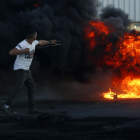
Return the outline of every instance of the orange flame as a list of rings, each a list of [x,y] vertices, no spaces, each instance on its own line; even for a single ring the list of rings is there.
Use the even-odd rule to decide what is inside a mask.
[[[104,98],[114,99],[114,95],[117,95],[117,98],[140,98],[140,46],[140,39],[139,32],[135,31],[134,33],[124,33],[124,36],[119,37],[118,41],[114,43],[109,40],[109,34],[115,32],[115,31],[116,30],[111,27],[107,27],[104,22],[98,21],[92,21],[86,29],[86,34],[85,39],[89,41],[90,42],[89,47],[89,53],[87,58],[92,62],[90,63],[99,67],[105,66],[109,68],[113,73],[112,84],[116,88],[122,91],[122,93],[120,94],[112,92],[110,88],[108,93],[103,93]],[[104,53],[100,54],[96,53],[96,49],[100,46],[103,52]],[[96,58],[97,54],[99,56]]]
[[[107,93],[103,93],[104,97],[105,98],[114,99],[114,95],[116,95],[116,93],[112,92],[110,88],[109,87],[109,92]]]
[[[99,36],[103,33],[104,34],[103,39],[105,39],[105,35],[109,34],[111,32],[109,28],[103,24],[105,23],[100,21],[96,20],[98,21],[90,22],[90,25],[88,25],[94,27],[95,30],[93,31],[90,30],[90,28],[86,28],[86,32],[88,32],[87,37],[86,35],[86,40],[88,38],[89,41],[90,39],[90,47],[92,50],[97,43],[98,45],[98,41],[96,40],[95,39],[95,33],[96,31],[96,36]]]

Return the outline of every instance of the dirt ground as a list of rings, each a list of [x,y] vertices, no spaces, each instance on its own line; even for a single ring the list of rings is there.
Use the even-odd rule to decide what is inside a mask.
[[[131,100],[127,99],[124,100],[98,100],[91,102],[77,102],[55,101],[36,101],[36,105],[38,109],[40,109],[44,112],[40,114],[29,115],[27,111],[28,111],[28,107],[27,102],[22,101],[15,102],[11,108],[11,113],[19,112],[10,117],[6,115],[0,109],[0,140],[23,140],[27,139],[34,140],[94,140],[140,140],[140,99],[135,99]],[[55,109],[51,109],[50,106],[52,103],[55,105]],[[0,106],[6,101],[0,99]]]

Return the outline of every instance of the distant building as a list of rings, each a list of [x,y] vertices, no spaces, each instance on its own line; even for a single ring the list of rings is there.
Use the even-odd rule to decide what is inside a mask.
[[[101,7],[99,9],[99,15],[100,13],[102,8],[108,6],[106,5],[111,5],[117,8],[121,8],[123,10],[129,15],[129,19],[133,21],[133,24],[129,26],[131,27],[128,28],[133,29],[140,31],[140,0],[99,0],[101,3]]]

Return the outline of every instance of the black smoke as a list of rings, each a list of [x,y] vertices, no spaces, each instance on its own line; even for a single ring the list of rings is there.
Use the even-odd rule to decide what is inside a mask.
[[[43,77],[45,80],[47,76],[51,77],[55,75],[59,76],[70,75],[74,80],[82,76],[83,72],[77,78],[78,70],[83,71],[82,67],[83,59],[83,49],[85,46],[83,39],[84,33],[83,31],[85,23],[86,24],[97,17],[97,8],[99,4],[97,0],[52,0],[10,0],[4,1],[6,0],[1,0],[0,3],[0,53],[1,51],[0,60],[0,70],[1,86],[0,90],[4,93],[8,93],[10,89],[5,87],[14,83],[12,74],[13,65],[16,57],[12,56],[9,56],[9,51],[15,47],[18,43],[25,39],[26,35],[26,31],[30,28],[36,29],[38,33],[38,40],[43,39],[47,40],[54,39],[61,40],[62,45],[60,46],[41,49],[36,50],[34,60],[31,68],[36,81],[43,81]]]
[[[1,68],[7,68],[14,64],[13,63],[15,58],[8,56],[8,52],[13,48],[21,41],[25,38],[27,29],[32,28],[36,29],[38,33],[38,39],[45,39],[47,40],[55,38],[62,41],[62,46],[58,47],[49,48],[36,51],[36,55],[40,63],[40,68],[46,68],[50,67],[54,70],[55,69],[59,70],[64,71],[64,68],[67,68],[67,65],[72,65],[74,66],[82,63],[82,53],[83,29],[83,25],[95,18],[97,14],[97,10],[96,7],[99,3],[95,0],[76,0],[78,1],[70,0],[24,0],[19,1],[17,0],[8,0],[6,1],[2,0],[0,3],[0,8],[1,12],[0,17],[1,21],[0,22],[0,45],[1,57],[0,62]]]
[[[121,20],[122,18],[123,23],[122,23],[126,28],[131,22],[130,18],[129,20],[129,15],[125,13],[122,9],[113,7],[113,6],[110,5],[102,9],[102,13],[100,15],[101,20],[107,19],[111,17],[118,18],[118,16]]]

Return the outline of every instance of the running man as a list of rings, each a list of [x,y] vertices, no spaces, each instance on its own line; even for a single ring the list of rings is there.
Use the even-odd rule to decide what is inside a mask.
[[[8,115],[10,115],[10,108],[15,97],[21,90],[24,84],[25,84],[26,88],[27,86],[28,92],[28,100],[29,108],[28,113],[32,114],[35,113],[39,113],[43,112],[35,108],[34,99],[35,86],[30,69],[30,66],[32,62],[34,53],[35,51],[35,46],[37,45],[41,45],[56,44],[56,40],[48,40],[50,41],[42,40],[38,41],[36,40],[37,36],[37,32],[33,29],[29,29],[31,30],[28,30],[26,39],[21,42],[13,49],[9,52],[9,55],[17,55],[17,57],[14,64],[14,70],[16,74],[15,81],[15,85],[13,89],[10,94],[9,98],[8,99],[2,107],[2,110]]]

